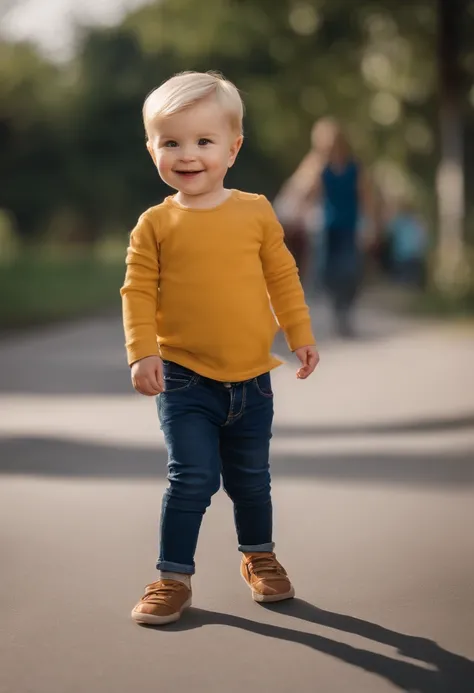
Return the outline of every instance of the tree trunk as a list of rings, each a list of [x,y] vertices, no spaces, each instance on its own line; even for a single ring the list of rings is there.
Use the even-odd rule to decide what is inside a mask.
[[[439,81],[440,145],[440,161],[437,174],[437,188],[439,232],[436,261],[435,282],[444,293],[457,293],[463,291],[466,276],[465,261],[463,250],[465,210],[464,201],[464,147],[462,105],[462,77],[459,57],[463,18],[465,10],[465,0],[438,0],[438,59]]]

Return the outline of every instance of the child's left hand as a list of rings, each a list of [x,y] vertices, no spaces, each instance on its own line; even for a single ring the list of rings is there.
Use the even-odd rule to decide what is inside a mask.
[[[296,373],[298,379],[306,379],[315,369],[319,362],[320,358],[317,350],[315,346],[311,345],[297,348],[294,352],[303,366]]]

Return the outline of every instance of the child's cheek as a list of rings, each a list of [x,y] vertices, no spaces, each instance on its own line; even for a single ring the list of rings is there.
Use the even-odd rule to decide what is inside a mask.
[[[159,172],[166,175],[171,169],[172,165],[171,158],[165,154],[160,154],[157,158],[157,165]]]

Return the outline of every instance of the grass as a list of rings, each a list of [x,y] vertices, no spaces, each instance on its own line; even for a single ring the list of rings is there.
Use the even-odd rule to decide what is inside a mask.
[[[57,321],[90,315],[120,305],[119,290],[124,278],[125,269],[124,258],[106,262],[92,255],[69,257],[44,256],[38,253],[28,252],[8,264],[0,266],[0,329],[14,329],[46,324]]]
[[[467,319],[472,320],[474,317],[474,292],[471,291],[459,297],[453,296],[447,296],[433,289],[428,289],[413,299],[411,306],[412,310],[415,314],[446,319]]]
[[[123,282],[125,271],[124,257],[126,250],[122,247],[110,247],[106,246],[101,253],[78,253],[70,254],[39,250],[24,251],[17,258],[6,264],[0,264],[0,330],[20,329],[97,314],[113,308],[120,309],[119,289]],[[389,294],[398,297],[393,307],[416,314],[445,319],[474,318],[474,292],[460,298],[450,298],[430,289],[418,294],[394,291],[393,287]],[[378,287],[376,295],[382,294],[385,306],[393,304]]]

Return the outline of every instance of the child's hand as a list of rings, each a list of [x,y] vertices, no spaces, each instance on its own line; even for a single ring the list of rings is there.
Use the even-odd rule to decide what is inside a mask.
[[[320,358],[316,346],[307,346],[301,347],[295,350],[295,353],[303,366],[297,371],[297,379],[306,379],[315,369],[319,362]]]
[[[134,363],[131,367],[131,377],[133,386],[137,392],[147,396],[154,396],[164,391],[163,374],[163,365],[160,357],[152,355],[144,358]]]

